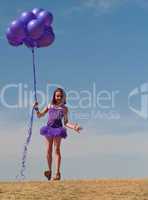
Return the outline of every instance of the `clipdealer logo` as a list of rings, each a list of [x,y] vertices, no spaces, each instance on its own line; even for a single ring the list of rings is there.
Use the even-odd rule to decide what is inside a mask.
[[[129,93],[128,98],[128,103],[129,109],[144,119],[148,119],[148,83],[143,83],[145,84],[139,85],[141,86],[134,89]]]
[[[73,90],[71,89],[66,91],[66,95],[68,100],[67,104],[69,108],[70,110],[71,108],[71,118],[84,119],[99,119],[97,118],[106,119],[115,119],[120,118],[120,115],[116,109],[117,107],[116,103],[119,92],[118,90],[98,90],[96,86],[97,86],[95,82],[93,82],[93,83],[89,89]],[[0,102],[3,106],[3,107],[11,109],[20,108],[32,108],[32,105],[34,101],[34,91],[30,90],[27,84],[17,83],[19,84],[8,84],[2,87],[0,91]],[[51,89],[53,90],[58,87],[62,88],[65,90],[61,85],[51,83],[53,84],[47,84],[45,90],[45,92],[41,90],[37,90],[37,95],[40,103],[40,107],[44,106],[46,104],[50,101],[49,97],[51,93]],[[15,102],[12,103],[12,98],[8,99],[10,92],[15,96]]]

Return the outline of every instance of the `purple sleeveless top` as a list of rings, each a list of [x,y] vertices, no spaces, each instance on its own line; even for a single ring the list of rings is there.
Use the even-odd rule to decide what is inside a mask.
[[[63,126],[62,123],[62,119],[64,116],[64,108],[63,106],[59,107],[57,107],[54,105],[50,105],[48,112],[48,120],[47,125],[52,127],[55,128],[61,127]]]

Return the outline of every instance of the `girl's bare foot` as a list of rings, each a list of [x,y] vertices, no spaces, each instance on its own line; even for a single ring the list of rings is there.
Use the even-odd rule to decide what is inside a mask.
[[[52,171],[50,170],[51,171],[48,170],[44,172],[44,176],[49,180],[51,179]]]
[[[60,180],[61,178],[61,173],[59,172],[57,173],[56,173],[54,177],[53,176],[52,180]]]

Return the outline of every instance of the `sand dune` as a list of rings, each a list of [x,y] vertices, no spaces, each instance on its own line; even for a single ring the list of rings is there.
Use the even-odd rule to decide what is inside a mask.
[[[53,181],[47,182],[49,181],[40,182],[42,181],[18,182],[0,182],[0,200],[148,200],[148,179],[138,180],[133,179],[127,180],[116,180],[106,179],[102,180],[98,179],[99,180],[73,180]]]

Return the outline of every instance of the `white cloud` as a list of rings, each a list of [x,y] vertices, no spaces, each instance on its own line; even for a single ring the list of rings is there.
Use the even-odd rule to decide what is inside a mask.
[[[82,0],[85,5],[89,7],[97,7],[95,6],[100,7],[107,9],[115,5],[121,3],[119,2],[123,2],[120,0]]]
[[[81,0],[81,1],[83,4],[84,5],[89,8],[93,8],[98,10],[99,8],[99,10],[104,12],[105,11],[109,11],[109,10],[114,8],[117,7],[121,6],[122,5],[128,1],[129,0]]]
[[[148,6],[148,1],[146,0],[80,0],[80,1],[85,7],[92,8],[96,10],[104,13],[105,11],[105,13],[110,11],[116,8],[118,8],[123,5],[127,3],[132,3],[138,6],[139,7],[143,8],[147,8]]]
[[[66,16],[70,16],[76,13],[77,13],[81,12],[85,10],[85,8],[91,9],[95,9],[96,11],[107,12],[112,8],[116,7],[122,4],[124,2],[121,0],[78,0],[79,5],[74,6],[69,8],[70,9],[65,10],[63,14],[62,15]]]

